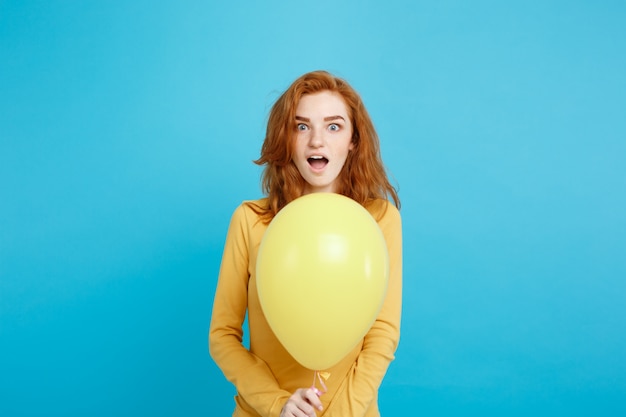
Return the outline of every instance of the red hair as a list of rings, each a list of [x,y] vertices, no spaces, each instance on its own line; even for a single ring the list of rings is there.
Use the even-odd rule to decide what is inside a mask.
[[[353,147],[338,178],[338,193],[351,198],[362,205],[377,199],[391,199],[399,209],[400,203],[396,189],[389,182],[382,160],[378,135],[366,109],[358,93],[344,80],[336,77],[325,71],[316,71],[302,75],[281,95],[272,108],[269,116],[265,139],[261,149],[261,157],[253,162],[265,166],[262,176],[262,188],[268,197],[268,206],[261,209],[260,214],[268,222],[287,204],[304,194],[305,182],[292,159],[296,132],[295,112],[302,96],[323,91],[338,93],[344,100],[353,128]]]

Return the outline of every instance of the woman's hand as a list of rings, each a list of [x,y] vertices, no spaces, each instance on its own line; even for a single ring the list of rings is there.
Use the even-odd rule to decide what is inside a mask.
[[[318,395],[321,393],[313,388],[302,388],[295,391],[285,404],[281,412],[280,417],[316,417],[315,409],[321,411],[323,407]]]

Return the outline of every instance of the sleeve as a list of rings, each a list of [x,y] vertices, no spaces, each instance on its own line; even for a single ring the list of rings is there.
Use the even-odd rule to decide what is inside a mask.
[[[237,207],[232,217],[225,244],[214,301],[209,334],[209,350],[212,357],[227,379],[234,384],[240,396],[262,416],[267,417],[279,416],[284,404],[291,394],[287,391],[281,389],[266,363],[242,346],[243,327],[248,301],[249,230],[244,205]]]
[[[355,417],[364,415],[377,397],[377,392],[390,363],[394,359],[400,336],[402,293],[402,237],[401,220],[399,212],[395,207],[389,204],[384,216],[379,222],[387,243],[390,263],[390,273],[386,296],[380,312],[375,322],[364,338],[363,347],[356,361],[343,384],[340,392],[327,411],[324,417],[336,417],[349,415]]]

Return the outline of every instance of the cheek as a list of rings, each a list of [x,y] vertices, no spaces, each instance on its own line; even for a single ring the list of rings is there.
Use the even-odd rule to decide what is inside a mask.
[[[305,148],[304,143],[304,142],[300,137],[296,136],[293,141],[292,144],[292,155],[294,158],[304,153]]]

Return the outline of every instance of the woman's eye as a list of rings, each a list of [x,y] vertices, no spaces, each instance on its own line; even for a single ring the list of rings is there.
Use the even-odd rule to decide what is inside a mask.
[[[298,123],[297,126],[297,130],[299,131],[303,131],[307,129],[308,128],[306,124],[302,123]]]
[[[333,131],[337,131],[340,130],[340,126],[337,124],[333,124],[329,125],[329,130]]]

